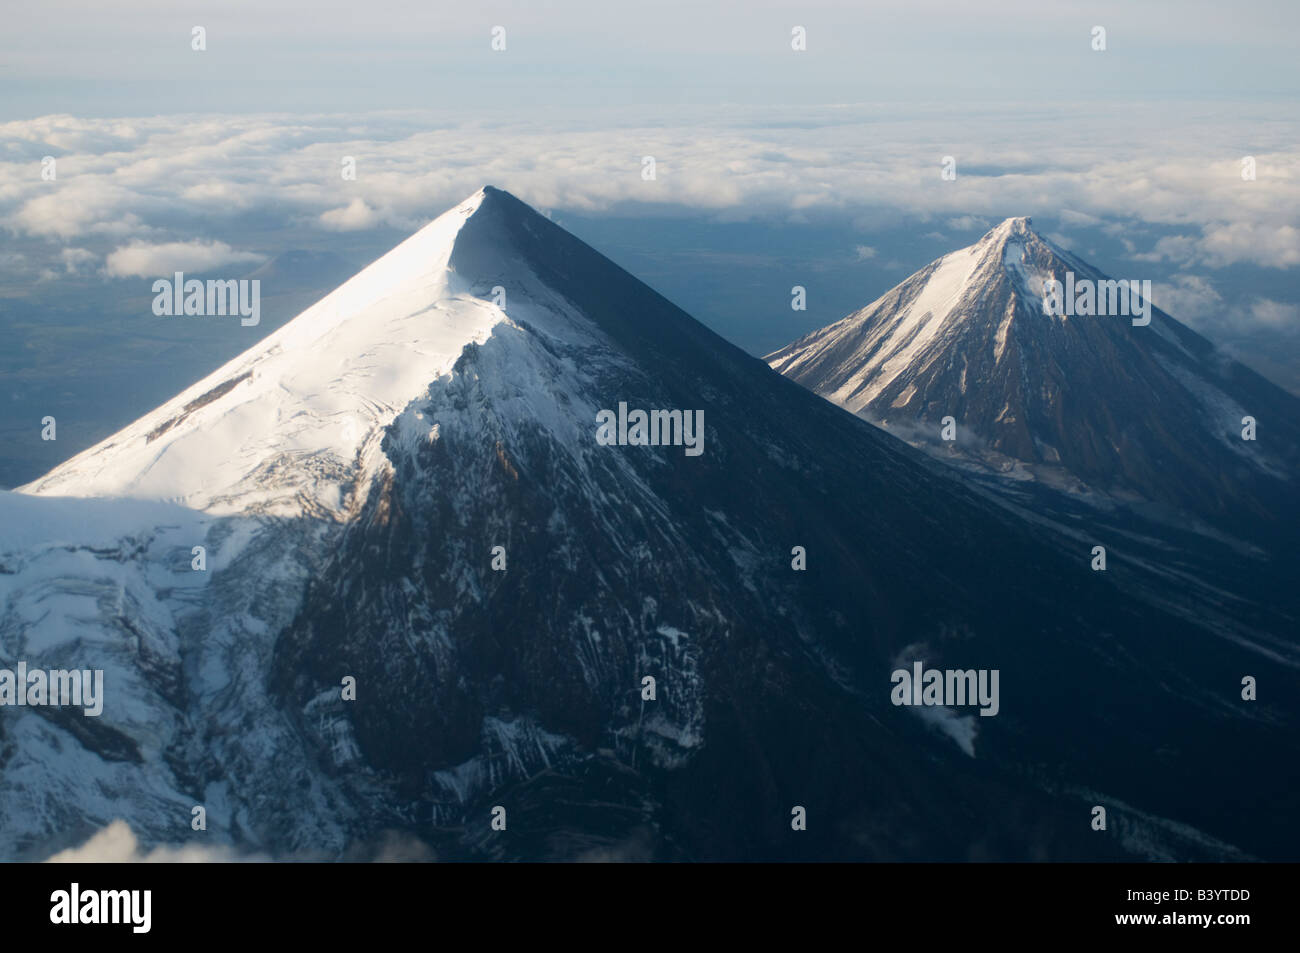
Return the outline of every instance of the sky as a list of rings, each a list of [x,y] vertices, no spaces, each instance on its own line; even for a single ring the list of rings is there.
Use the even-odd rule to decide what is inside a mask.
[[[0,118],[16,119],[54,113],[84,116],[141,116],[159,113],[280,111],[333,112],[385,109],[484,109],[511,117],[521,110],[599,106],[1010,101],[1063,104],[1083,100],[1294,100],[1300,77],[1293,46],[1300,23],[1300,6],[1286,0],[1226,4],[1204,0],[1125,0],[1121,2],[913,0],[903,3],[747,0],[662,0],[638,5],[589,0],[465,3],[332,0],[222,0],[117,0],[112,4],[50,0],[37,4],[9,4],[0,43]],[[806,30],[807,50],[791,56],[791,30],[798,25]],[[1108,48],[1100,54],[1091,49],[1091,30],[1105,27]],[[207,50],[190,49],[194,26],[206,29]],[[506,50],[491,50],[491,30],[505,28]]]

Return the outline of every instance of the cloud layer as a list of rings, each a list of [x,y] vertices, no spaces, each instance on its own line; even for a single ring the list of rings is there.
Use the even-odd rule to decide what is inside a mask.
[[[1133,223],[1159,228],[1161,234],[1139,239],[1132,250],[1138,258],[1218,267],[1243,262],[1284,269],[1300,264],[1300,150],[1295,146],[1296,110],[1271,104],[1268,124],[1236,108],[1216,112],[1108,106],[1065,114],[855,106],[751,110],[674,109],[674,124],[623,112],[520,122],[403,112],[373,117],[179,116],[136,119],[81,119],[61,115],[0,124],[0,225],[16,239],[16,254],[29,242],[98,249],[109,275],[141,275],[172,260],[219,264],[252,261],[257,250],[246,230],[248,220],[323,232],[389,226],[410,231],[487,182],[508,189],[541,209],[703,215],[718,221],[770,219],[798,222],[846,214],[918,219],[965,229],[1013,214],[1055,214],[1064,224]],[[944,155],[956,160],[956,181],[939,177]],[[1255,157],[1256,180],[1242,180],[1243,155]],[[655,156],[655,179],[642,178],[643,156]],[[41,176],[46,156],[55,160],[53,181]],[[342,175],[354,163],[355,180]]]

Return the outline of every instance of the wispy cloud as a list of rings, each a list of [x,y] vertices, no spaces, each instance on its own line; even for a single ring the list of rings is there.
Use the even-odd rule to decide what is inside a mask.
[[[1266,333],[1273,342],[1300,334],[1300,305],[1280,301],[1257,295],[1238,303],[1229,303],[1207,277],[1189,273],[1179,273],[1153,286],[1153,299],[1158,307],[1216,340]]]
[[[209,241],[154,243],[138,242],[119,248],[107,255],[104,271],[111,277],[156,277],[177,271],[204,272],[230,265],[249,265],[263,261],[263,256],[233,249],[224,242]]]
[[[319,217],[320,224],[328,229],[341,231],[358,230],[372,228],[381,223],[382,217],[362,199],[356,197],[347,206],[323,212]]]

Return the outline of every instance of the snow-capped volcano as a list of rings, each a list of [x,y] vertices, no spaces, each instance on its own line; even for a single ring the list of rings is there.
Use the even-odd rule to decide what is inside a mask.
[[[151,413],[19,490],[43,495],[120,496],[167,500],[212,513],[262,511],[291,517],[314,511],[340,515],[361,502],[353,493],[368,489],[371,469],[383,463],[376,443],[383,429],[429,383],[447,372],[469,342],[484,340],[505,314],[489,300],[470,295],[448,265],[460,227],[477,211],[486,193],[482,190],[432,222],[283,327]]]
[[[1211,518],[1241,517],[1266,522],[1296,486],[1291,481],[1300,458],[1300,401],[1217,352],[1209,342],[1156,308],[1137,319],[1122,293],[1110,300],[1106,275],[1034,232],[1029,218],[1010,218],[971,245],[935,261],[859,311],[802,338],[765,358],[774,369],[841,406],[919,443],[938,444],[944,417],[954,418],[957,449],[1065,471],[1095,489],[1174,505]],[[1086,287],[1096,310],[1119,303],[1123,314],[1061,313],[1059,298],[1048,315],[1043,305],[1055,280],[1058,294]],[[1242,440],[1247,416],[1257,421],[1258,440]],[[1122,277],[1123,285],[1141,289],[1140,273]]]
[[[1087,570],[1087,544],[1019,518],[919,452],[772,372],[512,195],[485,188],[250,351],[147,417],[0,503],[0,667],[103,669],[104,712],[94,719],[53,707],[0,708],[0,857],[43,857],[122,817],[146,846],[197,842],[292,856],[336,857],[393,829],[449,858],[569,859],[593,855],[699,859],[1239,858],[1300,856],[1291,798],[1300,659],[1289,632],[1241,613],[1239,604],[1136,565],[1108,576]],[[910,709],[891,702],[892,672],[915,665],[1000,671],[1001,701],[995,718],[958,707]],[[598,414],[620,408],[703,414],[703,450],[598,440]],[[1235,702],[1239,671],[1271,687],[1267,706]],[[1089,824],[1095,803],[1112,810],[1112,833],[1101,837]],[[193,807],[206,808],[207,831],[191,829]],[[1237,811],[1245,784],[1262,808]],[[791,827],[793,808],[807,810],[807,830]],[[507,830],[492,827],[494,807],[506,809]]]

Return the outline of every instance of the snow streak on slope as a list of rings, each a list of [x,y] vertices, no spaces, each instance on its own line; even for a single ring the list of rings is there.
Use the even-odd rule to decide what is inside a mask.
[[[424,228],[275,333],[156,410],[18,491],[46,495],[117,496],[169,500],[212,513],[259,512],[288,516],[316,513],[338,518],[362,503],[352,494],[367,487],[369,471],[381,463],[377,438],[412,397],[448,370],[468,342],[483,340],[504,314],[489,302],[465,293],[447,267],[457,233],[483,200],[481,191]]]

